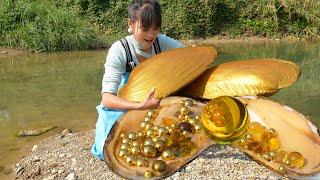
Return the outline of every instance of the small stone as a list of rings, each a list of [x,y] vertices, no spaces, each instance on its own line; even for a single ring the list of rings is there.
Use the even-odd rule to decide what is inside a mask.
[[[19,174],[21,171],[21,174],[24,170],[24,168],[22,167],[18,167],[15,172],[17,174]]]
[[[71,173],[67,175],[66,179],[69,180],[75,180],[76,178],[75,174],[73,173]]]
[[[16,165],[16,167],[20,167],[21,166],[18,162]]]
[[[67,155],[63,153],[59,155],[59,158],[62,158],[66,156]]]
[[[59,169],[58,172],[58,174],[60,174],[64,173],[64,170],[63,169]]]
[[[4,174],[8,175],[12,173],[12,169],[10,168],[5,168],[3,171]]]
[[[55,176],[53,175],[43,178],[43,180],[54,180]]]
[[[52,170],[51,171],[52,175],[53,174],[57,173],[57,171],[58,170],[54,169]]]
[[[38,147],[38,145],[34,145],[32,149],[32,152],[36,151]]]

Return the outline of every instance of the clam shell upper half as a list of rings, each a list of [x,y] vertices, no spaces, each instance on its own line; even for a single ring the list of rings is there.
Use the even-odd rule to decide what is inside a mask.
[[[155,98],[163,98],[174,92],[189,83],[203,73],[213,62],[217,56],[217,52],[214,47],[206,46],[198,46],[196,47],[188,47],[169,50],[152,57],[139,65],[131,73],[128,82],[119,92],[119,96],[130,101],[141,102],[145,99],[148,94],[153,87],[155,88]]]
[[[251,123],[252,122],[257,122],[266,127],[275,129],[279,136],[281,147],[280,149],[289,152],[297,152],[301,153],[305,160],[306,164],[301,168],[291,168],[285,165],[284,168],[286,169],[284,174],[295,179],[320,179],[320,138],[316,128],[305,116],[289,107],[265,98],[239,98],[246,106],[249,113]],[[270,161],[268,161],[252,152],[244,149],[240,149],[243,151],[254,159],[275,171],[279,169],[280,164]]]
[[[271,95],[280,89],[288,86],[296,82],[300,76],[300,69],[298,65],[292,62],[283,60],[263,58],[264,59],[251,59],[243,61],[233,61],[224,63],[206,70],[203,74],[180,91],[182,95],[199,98],[210,99],[221,96],[228,96],[267,95]]]
[[[125,178],[132,179],[144,179],[144,172],[147,170],[151,170],[151,167],[142,167],[130,166],[122,161],[117,155],[121,143],[119,139],[120,134],[132,131],[137,131],[141,129],[140,124],[146,115],[147,111],[137,110],[131,110],[124,114],[116,123],[111,130],[109,134],[105,143],[104,149],[104,153],[105,161],[110,170],[121,176]],[[207,136],[203,130],[200,130],[193,134],[192,135],[192,141],[196,143],[197,148],[194,153],[184,157],[180,157],[173,160],[166,160],[167,166],[167,171],[159,176],[155,176],[149,179],[156,179],[163,178],[169,176],[191,161],[199,155],[203,151],[213,144],[215,143]],[[159,126],[164,126],[162,119],[165,118],[169,118],[174,119],[178,122],[177,118],[175,115],[181,107],[179,101],[188,98],[178,97],[168,97],[163,99],[162,100],[160,106],[157,110],[158,114],[155,120],[152,121],[154,125]],[[193,112],[193,115],[199,115],[204,105],[204,104],[200,102],[194,101],[194,105],[188,109]],[[153,161],[157,160],[157,158],[150,158],[151,165]]]

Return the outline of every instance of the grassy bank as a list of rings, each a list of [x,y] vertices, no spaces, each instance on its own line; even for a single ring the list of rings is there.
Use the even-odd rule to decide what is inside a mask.
[[[22,1],[2,0],[0,3],[0,46],[14,47],[36,51],[66,51],[71,50],[94,49],[107,46],[117,39],[127,34],[127,8],[130,1],[102,0],[28,0]],[[279,38],[287,36],[292,36],[306,38],[319,38],[320,34],[320,2],[317,0],[240,0],[236,1],[230,0],[182,0],[176,1],[160,0],[163,10],[163,27],[162,32],[176,39],[189,39],[206,38],[218,35],[230,38],[235,38],[251,36],[256,36],[272,38]]]

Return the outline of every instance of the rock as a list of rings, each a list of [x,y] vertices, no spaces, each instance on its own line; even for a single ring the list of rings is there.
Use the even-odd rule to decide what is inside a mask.
[[[74,173],[71,173],[67,175],[66,179],[69,180],[76,180],[76,177]]]
[[[15,173],[17,174],[22,173],[24,172],[24,168],[23,167],[19,167],[17,168]]]
[[[12,169],[10,168],[5,168],[3,171],[4,174],[8,175],[12,173]]]
[[[34,145],[32,149],[32,152],[36,151],[38,147],[38,145]]]
[[[55,176],[53,175],[43,178],[43,180],[54,180]]]
[[[47,127],[34,130],[24,130],[20,131],[17,135],[18,137],[33,136],[37,136],[45,133],[56,128],[56,126],[50,126],[52,127]]]
[[[68,133],[72,133],[72,130],[70,129],[65,129],[60,133],[63,135],[67,135]]]

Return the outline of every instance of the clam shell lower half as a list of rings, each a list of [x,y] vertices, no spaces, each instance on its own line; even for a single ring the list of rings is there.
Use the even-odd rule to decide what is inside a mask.
[[[243,61],[231,61],[211,68],[207,70],[195,80],[180,91],[183,95],[197,98],[212,99],[219,96],[231,96],[264,95],[271,95],[280,89],[288,86],[297,81],[300,75],[300,69],[297,64],[293,63],[293,62],[281,60],[263,58],[265,59],[251,59]]]
[[[117,155],[119,148],[121,142],[119,140],[120,134],[132,131],[137,131],[141,129],[140,124],[146,115],[147,111],[130,110],[120,118],[113,127],[107,138],[104,148],[104,153],[105,161],[110,170],[123,177],[129,179],[144,179],[144,172],[151,169],[150,166],[146,167],[142,167],[130,166],[122,161]],[[193,134],[192,135],[192,141],[196,143],[197,148],[193,154],[172,160],[166,160],[167,165],[167,169],[165,173],[158,176],[154,176],[148,179],[160,179],[171,175],[185,165],[190,162],[211,145],[215,143],[207,136],[203,130],[200,130]],[[168,97],[163,99],[162,100],[160,106],[157,110],[158,114],[156,118],[152,121],[155,126],[164,126],[163,118],[169,118],[173,119],[178,122],[180,122],[176,116],[176,112],[179,111],[180,107],[179,101],[188,98],[178,97]],[[194,101],[194,105],[189,108],[193,115],[200,115],[204,104],[200,102]],[[151,158],[150,163],[158,159],[156,158]]]
[[[283,150],[289,152],[295,151],[301,153],[305,160],[306,164],[301,168],[291,168],[287,166],[284,166],[285,170],[284,175],[288,176],[295,179],[320,179],[320,138],[317,132],[317,128],[304,116],[300,113],[287,106],[272,101],[265,98],[238,98],[246,105],[250,118],[251,122],[258,122],[266,127],[275,129],[279,136],[282,151]],[[274,162],[268,161],[263,158],[258,156],[253,152],[243,149],[242,150],[254,159],[272,169],[276,171],[278,170],[280,165]]]
[[[202,74],[213,62],[217,56],[217,52],[214,47],[206,46],[199,46],[195,47],[190,47],[174,49],[164,52],[152,57],[135,68],[131,73],[127,83],[119,92],[119,96],[130,101],[141,102],[145,99],[148,94],[153,87],[155,88],[155,98],[163,98],[176,91],[192,81]]]

